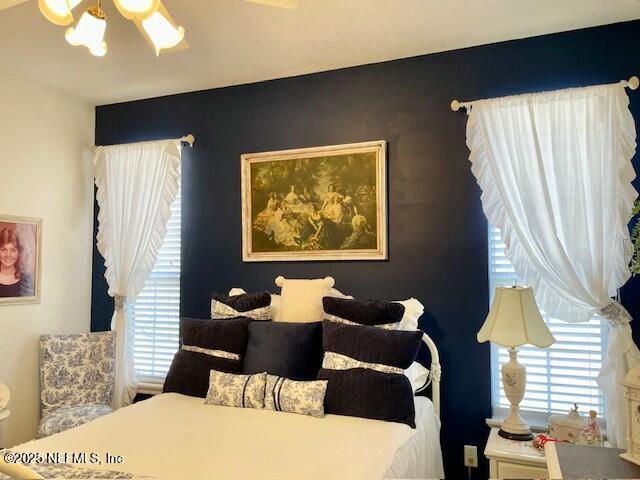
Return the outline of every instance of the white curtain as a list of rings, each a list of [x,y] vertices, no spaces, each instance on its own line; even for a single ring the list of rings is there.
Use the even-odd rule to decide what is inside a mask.
[[[97,188],[97,200],[99,205],[97,247],[105,260],[105,277],[109,287],[108,294],[115,298],[115,309],[112,319],[112,328],[116,333],[116,366],[114,404],[116,408],[130,404],[135,396],[137,386],[132,348],[132,332],[127,317],[126,304],[137,297],[155,264],[157,255],[166,233],[166,227],[170,214],[170,206],[175,199],[179,185],[181,150],[180,140],[161,141],[98,147],[95,158],[95,181]]]
[[[522,282],[533,287],[541,309],[551,316],[569,322],[585,322],[598,312],[608,320],[610,327],[608,350],[598,381],[605,395],[607,430],[612,445],[624,446],[626,433],[626,419],[622,386],[619,382],[640,357],[640,353],[631,338],[630,317],[621,305],[611,299],[630,276],[623,241],[629,237],[628,223],[636,192],[631,183],[635,175],[631,162],[636,146],[635,124],[628,107],[629,101],[622,83],[478,101],[473,103],[467,126],[467,144],[471,152],[472,170],[482,190],[482,205],[488,220],[501,230],[507,254]]]

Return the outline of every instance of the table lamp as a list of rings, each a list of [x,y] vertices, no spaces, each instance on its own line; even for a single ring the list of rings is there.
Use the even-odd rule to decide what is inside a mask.
[[[524,396],[526,383],[526,368],[517,362],[517,347],[528,344],[543,348],[549,347],[555,340],[544,321],[536,304],[532,288],[516,286],[512,287],[497,287],[493,303],[485,322],[477,335],[478,342],[482,343],[487,341],[508,348],[510,360],[501,366],[501,372],[504,391],[511,405],[510,415],[503,421],[498,435],[508,439],[525,441],[534,438],[530,428],[524,421],[519,413],[519,405]]]

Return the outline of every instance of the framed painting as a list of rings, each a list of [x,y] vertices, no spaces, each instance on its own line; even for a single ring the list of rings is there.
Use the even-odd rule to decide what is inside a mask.
[[[373,141],[361,143],[249,154],[241,155],[243,254],[244,262],[273,261],[368,260],[387,260],[386,157],[386,141]]]
[[[40,295],[41,271],[40,267],[41,235],[41,229],[42,223],[40,219],[4,215],[0,214],[0,305],[36,303],[40,303]]]

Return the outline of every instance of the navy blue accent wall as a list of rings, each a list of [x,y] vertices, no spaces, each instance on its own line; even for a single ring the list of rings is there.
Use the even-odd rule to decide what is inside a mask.
[[[490,366],[489,345],[476,343],[475,336],[488,311],[487,248],[487,226],[481,207],[479,189],[469,167],[465,136],[466,115],[449,109],[451,99],[467,100],[615,81],[640,73],[640,21],[515,41],[292,78],[113,105],[97,107],[96,144],[109,144],[178,137],[191,132],[197,137],[194,149],[184,149],[183,176],[183,231],[181,311],[184,316],[208,317],[210,292],[240,285],[248,290],[275,289],[273,281],[277,275],[302,278],[335,276],[338,289],[363,298],[400,299],[415,296],[427,306],[421,325],[432,336],[440,348],[443,367],[443,444],[447,474],[451,479],[467,476],[463,464],[463,443],[483,446],[488,432],[484,419],[491,415]],[[241,257],[240,155],[244,153],[365,141],[382,139],[388,140],[389,262],[243,263]],[[92,328],[97,331],[108,327],[113,304],[106,296],[103,260],[96,251],[94,262]],[[640,320],[640,283],[637,279],[623,289],[623,300],[635,317]],[[640,91],[630,94],[635,119],[640,119]]]

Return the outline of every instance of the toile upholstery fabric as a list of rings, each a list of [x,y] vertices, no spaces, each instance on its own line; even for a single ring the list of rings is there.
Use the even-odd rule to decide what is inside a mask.
[[[264,396],[264,408],[270,410],[308,415],[315,417],[324,417],[324,403],[327,387],[327,380],[301,381],[295,381],[284,377],[272,375],[266,375],[266,386]]]
[[[259,373],[247,375],[229,373],[211,370],[210,375],[209,388],[205,401],[205,405],[218,405],[234,407],[247,408],[262,409],[264,404],[266,373]]]
[[[33,462],[26,465],[19,463],[17,464],[28,468],[34,475],[34,479],[35,477],[47,480],[76,479],[105,480],[122,480],[151,479],[152,477],[145,476],[112,470],[101,470],[89,468],[67,463],[45,463]],[[11,480],[15,477],[0,472],[0,480]],[[6,450],[0,450],[0,457],[4,457],[4,455],[18,453],[8,449]]]
[[[111,412],[114,388],[115,332],[97,332],[88,334],[66,335],[45,335],[40,337],[41,420],[38,434],[39,438],[61,432],[69,428],[75,427]]]
[[[81,425],[113,412],[110,406],[102,404],[103,405],[88,405],[61,407],[50,411],[42,417],[38,430],[38,438],[43,438]]]

